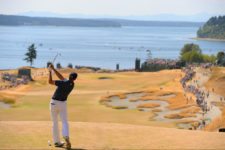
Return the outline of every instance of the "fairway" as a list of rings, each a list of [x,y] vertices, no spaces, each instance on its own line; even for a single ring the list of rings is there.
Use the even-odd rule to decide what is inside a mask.
[[[195,131],[183,130],[159,127],[154,127],[139,125],[130,125],[111,123],[82,122],[70,122],[71,134],[71,140],[73,144],[73,149],[223,149],[225,146],[224,140],[225,136],[221,133],[213,133],[209,132]],[[7,122],[3,121],[0,125],[1,131],[0,129],[1,137],[3,134],[5,138],[0,141],[1,147],[0,149],[53,149],[47,145],[49,140],[51,136],[49,130],[51,130],[51,122],[47,121],[15,121]],[[15,136],[15,132],[17,133]]]

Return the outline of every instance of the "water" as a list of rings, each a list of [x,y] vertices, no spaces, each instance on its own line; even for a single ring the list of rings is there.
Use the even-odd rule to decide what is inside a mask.
[[[121,69],[134,68],[134,61],[136,57],[141,58],[142,62],[147,58],[147,49],[151,50],[153,57],[168,58],[175,59],[179,57],[179,53],[184,44],[193,42],[200,45],[204,53],[210,54],[214,54],[221,50],[225,50],[225,42],[213,41],[197,41],[190,38],[196,37],[197,27],[126,27],[118,28],[70,27],[39,26],[38,26],[0,26],[0,69],[16,68],[22,66],[29,65],[23,59],[28,47],[31,43],[35,43],[37,47],[37,58],[34,63],[34,67],[42,67],[46,66],[46,62],[52,60],[58,51],[62,55],[55,61],[61,63],[64,67],[71,63],[74,65],[79,65],[100,67],[104,68],[115,69],[117,63],[119,63]]]

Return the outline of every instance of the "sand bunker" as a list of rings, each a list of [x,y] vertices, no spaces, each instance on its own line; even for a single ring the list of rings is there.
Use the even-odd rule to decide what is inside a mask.
[[[0,108],[7,109],[11,107],[11,105],[0,101]]]
[[[151,120],[158,121],[168,122],[172,122],[176,123],[179,128],[183,128],[188,129],[192,126],[193,122],[201,122],[203,118],[203,114],[200,112],[194,113],[190,115],[183,116],[180,114],[191,108],[187,108],[172,110],[168,108],[169,104],[166,100],[142,100],[140,99],[148,93],[128,93],[130,94],[125,94],[125,98],[122,99],[118,96],[110,96],[108,100],[104,102],[105,105],[116,109],[135,109],[143,112],[147,112],[152,111],[155,115],[155,117],[151,118]],[[221,114],[221,112],[219,108],[214,105],[210,111],[206,114],[204,114],[204,118],[206,121],[206,123],[208,123],[215,118]],[[171,98],[177,95],[172,93],[165,95],[159,96],[160,99],[164,99]],[[137,99],[133,102],[132,99]],[[159,111],[154,111],[156,110],[161,110]],[[185,121],[188,119],[190,121]]]

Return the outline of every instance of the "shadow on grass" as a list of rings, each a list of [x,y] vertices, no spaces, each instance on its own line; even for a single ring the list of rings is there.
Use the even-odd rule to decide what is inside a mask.
[[[78,148],[72,148],[70,149],[68,150],[86,150],[88,149]],[[63,147],[61,148],[56,148],[58,149],[62,149],[67,150],[67,149]]]

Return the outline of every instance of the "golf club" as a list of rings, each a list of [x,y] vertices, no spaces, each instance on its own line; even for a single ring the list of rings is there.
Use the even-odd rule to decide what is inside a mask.
[[[61,53],[58,53],[58,51],[54,58],[52,62],[53,65],[58,56],[61,56]]]

